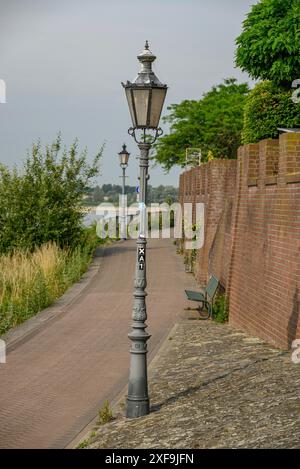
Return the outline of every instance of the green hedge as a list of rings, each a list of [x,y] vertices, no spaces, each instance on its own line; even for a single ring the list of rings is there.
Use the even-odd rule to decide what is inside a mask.
[[[244,125],[242,135],[243,144],[255,143],[263,139],[270,138],[277,138],[279,134],[278,127],[285,127],[289,128],[297,126],[300,126],[300,104],[295,104],[292,100],[292,94],[294,90],[285,90],[279,87],[270,81],[265,81],[256,85],[249,94],[246,100],[244,116]]]

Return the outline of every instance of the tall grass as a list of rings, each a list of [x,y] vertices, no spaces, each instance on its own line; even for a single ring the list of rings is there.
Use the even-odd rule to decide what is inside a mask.
[[[10,254],[0,256],[0,335],[7,331],[8,329],[21,323],[52,303],[56,299],[61,296],[72,283],[78,280],[86,270],[90,262],[95,244],[95,240],[87,236],[85,242],[71,251],[59,247],[54,243],[45,244],[33,252],[26,252],[17,250]]]

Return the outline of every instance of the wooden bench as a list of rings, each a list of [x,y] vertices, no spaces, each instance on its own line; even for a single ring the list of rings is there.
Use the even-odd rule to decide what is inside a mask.
[[[209,319],[209,317],[212,317],[213,307],[213,302],[219,283],[218,279],[214,276],[211,277],[205,288],[202,292],[198,292],[185,290],[186,295],[188,300],[201,303],[197,309],[202,319]]]

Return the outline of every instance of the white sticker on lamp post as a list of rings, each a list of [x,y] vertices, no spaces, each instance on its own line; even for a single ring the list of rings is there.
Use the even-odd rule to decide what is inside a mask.
[[[0,104],[5,104],[6,102],[6,84],[4,80],[2,79],[0,79]]]

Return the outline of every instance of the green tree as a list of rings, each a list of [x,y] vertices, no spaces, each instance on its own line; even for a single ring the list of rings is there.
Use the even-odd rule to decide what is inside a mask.
[[[103,146],[90,165],[87,161],[87,149],[79,153],[77,140],[73,143],[68,151],[61,146],[61,139],[60,134],[53,144],[43,149],[40,143],[34,144],[31,153],[27,155],[23,170],[19,171],[15,168],[11,170],[4,166],[0,165],[0,252],[8,252],[15,248],[33,249],[52,240],[62,247],[73,247],[82,241],[84,232],[82,224],[83,213],[81,209],[82,199],[89,181],[99,173],[99,164],[103,150]]]
[[[168,107],[170,114],[163,120],[170,124],[170,133],[160,138],[155,146],[155,151],[153,158],[157,163],[161,164],[166,171],[170,170],[174,165],[184,166],[185,160],[186,148],[201,148],[203,160],[207,160],[209,154],[217,158],[235,158],[237,150],[241,143],[241,133],[243,125],[243,114],[245,99],[249,90],[247,83],[239,84],[232,78],[224,80],[222,84],[215,86],[198,101],[192,100],[186,100],[179,104],[174,104]]]
[[[251,10],[243,24],[243,30],[241,34],[237,39],[236,63],[242,70],[247,71],[253,79],[272,80],[275,84],[290,88],[293,80],[300,78],[300,4],[299,0],[262,0],[257,4],[253,5]]]
[[[270,81],[263,81],[255,86],[253,90],[249,93],[245,107],[244,120],[244,126],[242,134],[242,140],[244,144],[255,143],[267,138],[276,138],[279,134],[278,127],[294,128],[300,125],[300,104],[296,105],[291,98],[291,91],[282,89]]]

